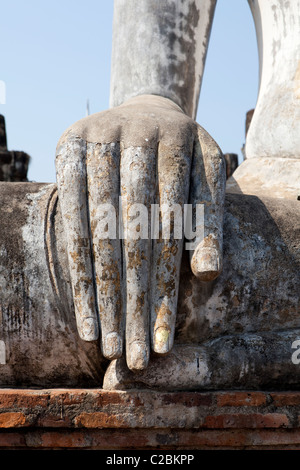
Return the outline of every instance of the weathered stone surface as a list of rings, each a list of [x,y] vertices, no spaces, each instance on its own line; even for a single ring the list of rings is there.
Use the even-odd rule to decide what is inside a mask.
[[[122,0],[116,2],[114,33],[111,103],[121,105],[77,123],[66,131],[59,143],[57,153],[58,193],[68,248],[68,263],[78,329],[82,339],[95,341],[102,330],[102,354],[112,360],[122,355],[122,326],[125,319],[126,366],[123,359],[111,364],[105,379],[105,387],[124,387],[145,386],[163,388],[263,387],[271,383],[275,386],[297,386],[298,376],[289,355],[293,335],[298,334],[299,325],[297,320],[299,277],[299,208],[292,199],[297,188],[297,164],[288,142],[282,146],[252,152],[253,163],[244,162],[229,181],[225,219],[226,241],[226,262],[222,261],[223,241],[222,232],[224,192],[219,150],[188,116],[194,118],[215,1],[171,2],[167,5],[141,1],[137,5],[141,20],[138,26],[134,20],[132,8]],[[98,230],[100,201],[110,202],[118,196],[129,196],[130,204],[138,202],[147,207],[154,201],[157,188],[160,201],[183,204],[189,192],[191,201],[206,204],[205,237],[192,254],[191,268],[185,259],[179,276],[182,244],[171,242],[166,246],[143,239],[137,242],[103,246]],[[284,22],[280,15],[288,5],[274,0],[272,4],[274,17],[269,24],[272,38],[284,35]],[[269,136],[280,113],[269,120],[261,119],[259,100],[247,137],[247,143],[251,142],[251,130],[259,118]],[[265,13],[263,2],[251,3],[260,42],[261,18],[268,31],[269,16],[256,15],[259,9]],[[274,51],[274,63],[267,63],[272,73],[279,55]],[[197,43],[201,50],[199,63],[195,58]],[[288,11],[290,22],[299,5]],[[278,157],[284,157],[286,165],[280,169]],[[149,50],[149,61],[144,61],[144,49]],[[129,48],[129,42],[135,37],[135,48]],[[150,347],[149,335],[153,352],[149,367]],[[133,52],[129,55],[122,53],[123,47]],[[265,75],[261,80],[260,97],[263,89]],[[297,53],[290,52],[293,64]],[[184,75],[187,69],[193,83]],[[278,198],[283,199],[278,211]],[[125,283],[119,286],[123,274]],[[97,324],[97,309],[101,320]],[[175,347],[172,351],[175,330]],[[296,31],[294,39],[299,43]]]
[[[300,9],[300,1],[296,0],[288,2],[281,0],[248,0],[255,23],[260,65],[260,73],[259,94],[251,124],[247,135],[245,151],[246,158],[263,157],[300,158],[300,108],[299,104],[300,92],[300,19],[299,13]]]
[[[194,2],[170,2],[167,10],[153,2],[139,2],[143,27],[147,18],[156,24],[154,36],[148,25],[144,36],[139,32],[135,65],[144,63],[145,44],[150,43],[150,61],[141,70],[141,80],[131,81],[123,71],[132,72],[136,67],[129,67],[121,48],[113,59],[113,80],[123,77],[118,86],[112,86],[112,101],[122,105],[80,121],[66,131],[59,143],[57,151],[58,199],[56,185],[14,186],[14,196],[10,186],[3,186],[0,244],[1,325],[0,334],[0,380],[3,385],[54,386],[93,386],[102,382],[108,359],[119,358],[123,352],[123,304],[126,309],[126,359],[117,359],[110,364],[105,379],[105,388],[150,387],[163,390],[169,389],[298,388],[299,384],[298,364],[292,361],[292,344],[300,335],[298,309],[300,240],[298,188],[299,162],[295,144],[299,138],[298,132],[292,133],[292,139],[281,139],[283,117],[277,108],[264,120],[259,100],[246,140],[251,143],[252,130],[266,126],[266,141],[273,144],[261,151],[262,140],[254,139],[258,145],[228,181],[224,223],[224,248],[223,243],[224,163],[220,150],[207,133],[193,121],[214,8],[216,1],[198,0]],[[99,204],[129,194],[132,203],[139,202],[148,207],[157,192],[162,201],[183,204],[187,200],[205,205],[205,238],[192,253],[190,260],[185,252],[180,266],[183,242],[154,243],[143,240],[137,243],[103,244],[99,232]],[[299,43],[299,29],[291,27],[289,35],[285,35],[283,15],[289,4],[276,0],[268,3],[251,1],[260,41],[260,17],[272,33],[266,44],[267,50],[275,37],[283,40],[273,52],[274,63],[265,65],[270,77],[282,61],[285,41]],[[125,15],[128,20],[125,48],[132,39],[131,28],[136,28],[133,11],[126,1],[116,1],[115,44],[123,40],[121,18]],[[109,415],[91,415],[85,410],[77,419],[78,424],[110,423]],[[274,81],[268,93],[264,95],[265,74],[261,79],[260,95],[278,105],[278,82]],[[291,131],[299,124],[297,108],[288,107],[295,99],[286,93]],[[287,72],[291,77],[299,49],[291,54]],[[300,8],[298,0],[287,12],[288,23]],[[274,420],[284,425],[285,419],[280,413]],[[195,61],[197,46],[201,49],[200,62]],[[264,16],[271,4],[273,15]],[[295,88],[299,80],[295,71]],[[165,12],[163,23],[159,12]],[[135,82],[138,88],[129,88]]]
[[[209,281],[217,277],[222,269],[223,221],[225,190],[225,163],[220,149],[207,132],[183,112],[175,103],[163,97],[143,95],[130,100],[117,107],[88,117],[72,125],[62,136],[57,146],[56,165],[59,198],[68,249],[68,259],[78,330],[83,340],[97,340],[101,328],[103,355],[110,360],[122,356],[122,346],[125,341],[127,364],[133,371],[147,367],[151,347],[157,353],[164,354],[171,350],[174,339],[180,269],[184,238],[183,224],[186,205],[191,204],[196,212],[196,205],[204,206],[204,217],[197,223],[203,228],[190,235],[194,246],[190,249],[191,269],[199,280]],[[103,234],[103,205],[109,206],[117,216],[115,228],[122,222],[125,232],[123,239],[116,233]],[[159,235],[154,238],[149,228],[154,206],[160,208]],[[170,212],[179,207],[180,234],[175,233],[176,223],[171,220]],[[147,214],[138,225],[136,205],[139,213]],[[170,232],[165,236],[165,226]],[[126,331],[124,341],[124,322]]]
[[[162,389],[171,388],[255,388],[271,386],[277,388],[297,388],[299,381],[299,366],[291,362],[292,342],[299,337],[299,313],[300,206],[299,201],[233,194],[227,194],[224,223],[224,270],[220,277],[207,285],[193,276],[186,251],[182,263],[175,344],[181,351],[179,357],[172,355],[151,359],[149,370],[144,377],[134,374],[125,384],[125,388],[133,388],[133,377],[137,386],[151,386]],[[99,342],[86,342],[80,339],[77,332],[72,298],[65,239],[55,185],[1,183],[1,219],[3,229],[0,234],[0,253],[1,313],[0,340],[5,342],[6,364],[0,365],[2,386],[100,386],[107,362],[102,359]],[[15,216],[12,223],[12,210]]]
[[[110,388],[154,387],[159,389],[236,388],[299,388],[299,366],[292,362],[292,343],[299,338],[299,331],[300,243],[300,206],[297,200],[266,198],[255,196],[227,194],[226,199],[224,227],[224,267],[221,276],[209,285],[200,283],[190,275],[187,260],[182,263],[175,346],[173,353],[163,358],[153,356],[146,372],[132,375],[121,360],[110,365],[104,386]]]
[[[1,202],[0,215],[1,223],[0,244],[0,339],[5,345],[5,363],[0,365],[0,386],[55,386],[62,384],[77,386],[89,383],[94,386],[101,384],[101,354],[96,343],[89,344],[80,340],[76,328],[69,286],[67,260],[61,256],[58,260],[56,250],[65,251],[63,233],[57,222],[56,205],[56,185],[28,183],[0,183]],[[54,232],[54,225],[60,233]]]
[[[129,4],[126,0],[115,0],[114,7],[114,28],[112,51],[112,69],[110,95],[110,105],[114,107],[135,96],[149,94],[166,97],[178,104],[188,115],[195,119],[212,23],[216,4],[216,0],[187,0],[183,2],[171,1],[158,3],[154,0],[135,0]]]
[[[284,158],[272,157],[260,157],[246,159],[237,169],[234,173],[227,181],[227,191],[231,193],[240,194],[246,194],[261,197],[272,198],[276,198],[279,205],[284,199],[297,201],[299,193],[300,160],[295,158]]]

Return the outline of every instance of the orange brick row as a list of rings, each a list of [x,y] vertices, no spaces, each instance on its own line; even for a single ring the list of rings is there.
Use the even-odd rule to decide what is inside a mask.
[[[250,392],[246,391],[228,392],[189,392],[163,393],[146,391],[112,392],[91,389],[21,390],[0,390],[0,448],[114,448],[118,449],[141,448],[246,448],[251,447],[300,448],[300,392]]]

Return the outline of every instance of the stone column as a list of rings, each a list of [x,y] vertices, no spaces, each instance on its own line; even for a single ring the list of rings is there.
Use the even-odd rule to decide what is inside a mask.
[[[287,1],[283,0],[248,0],[255,23],[259,55],[260,75],[259,93],[255,111],[247,137],[246,144],[246,158],[263,157],[300,158],[300,0]]]

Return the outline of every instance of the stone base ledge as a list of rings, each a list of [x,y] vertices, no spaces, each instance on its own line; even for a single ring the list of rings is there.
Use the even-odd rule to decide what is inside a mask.
[[[133,391],[105,391],[98,389],[50,389],[44,390],[0,389],[0,449],[104,449],[112,450],[149,449],[211,449],[300,449],[300,392],[225,391],[215,392],[177,392],[167,393],[143,390]]]

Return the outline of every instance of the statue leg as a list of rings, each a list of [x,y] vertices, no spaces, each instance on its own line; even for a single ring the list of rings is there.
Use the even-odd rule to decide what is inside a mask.
[[[104,362],[98,342],[86,342],[79,337],[77,330],[70,282],[65,239],[55,184],[19,183],[1,183],[0,184],[1,203],[0,208],[1,229],[0,238],[0,387],[60,387],[95,386],[102,385]]]

